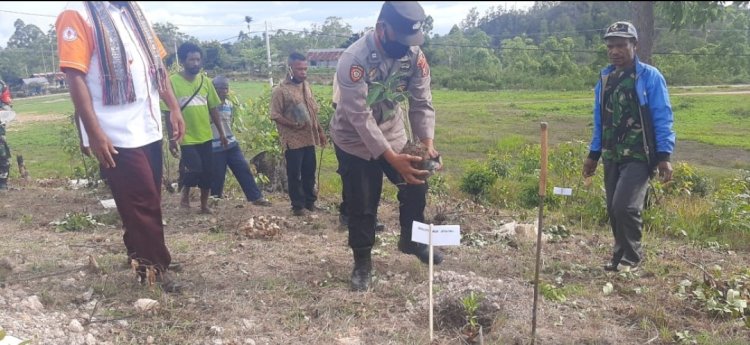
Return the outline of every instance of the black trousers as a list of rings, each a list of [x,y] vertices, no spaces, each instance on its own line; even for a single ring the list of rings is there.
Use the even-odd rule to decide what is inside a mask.
[[[638,264],[642,259],[642,253],[641,242],[643,226],[642,213],[649,180],[649,170],[646,162],[615,163],[604,160],[604,175],[607,209],[615,241],[613,251],[612,263],[616,265],[623,261],[629,264]]]
[[[293,209],[301,209],[307,207],[311,207],[317,199],[314,188],[315,184],[316,159],[315,154],[315,146],[308,146],[296,149],[287,149],[285,152],[287,177],[288,183],[288,192]]]
[[[365,160],[345,152],[338,147],[334,147],[339,163],[339,173],[342,179],[346,211],[349,216],[348,228],[349,234],[348,242],[351,248],[359,248],[372,247],[375,241],[375,227],[382,190],[383,174],[398,187],[399,219],[401,230],[401,238],[410,241],[412,221],[424,222],[424,210],[426,205],[427,183],[420,185],[407,184],[396,170],[383,158],[375,160]]]
[[[180,156],[179,169],[180,180],[183,187],[198,187],[202,189],[210,189],[212,182],[212,158],[213,154],[212,149],[212,140],[203,143],[190,145],[180,145],[181,152]]]

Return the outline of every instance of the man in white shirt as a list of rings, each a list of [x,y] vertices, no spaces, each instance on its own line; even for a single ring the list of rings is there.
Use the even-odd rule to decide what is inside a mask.
[[[171,112],[172,138],[179,141],[184,136],[184,124],[179,106],[170,85],[162,60],[166,52],[136,2],[85,2],[85,10],[65,10],[57,18],[56,26],[61,69],[66,75],[77,117],[80,121],[80,133],[84,152],[95,156],[99,162],[102,174],[110,187],[125,229],[123,236],[129,259],[137,263],[137,271],[142,282],[153,276],[164,291],[177,292],[181,286],[166,273],[172,258],[165,244],[161,210],[162,126],[159,104],[160,97],[166,102]]]

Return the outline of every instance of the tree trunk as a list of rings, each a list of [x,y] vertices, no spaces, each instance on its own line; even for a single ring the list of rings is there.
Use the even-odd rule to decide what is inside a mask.
[[[655,32],[654,27],[655,23],[654,16],[654,1],[631,1],[631,7],[633,15],[633,21],[638,33],[638,37],[637,54],[642,62],[652,64],[652,54],[655,37]]]

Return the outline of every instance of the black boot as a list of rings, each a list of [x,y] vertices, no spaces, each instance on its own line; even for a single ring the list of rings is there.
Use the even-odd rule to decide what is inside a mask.
[[[418,257],[424,264],[429,264],[429,246],[427,245],[407,240],[402,236],[398,244],[398,249],[402,252],[406,254],[412,254]],[[444,257],[442,253],[438,248],[433,246],[433,263],[436,265],[440,264],[443,261]]]
[[[358,292],[365,291],[368,289],[370,283],[372,266],[371,257],[371,247],[365,247],[363,248],[353,248],[353,253],[355,265],[351,275],[351,289]]]

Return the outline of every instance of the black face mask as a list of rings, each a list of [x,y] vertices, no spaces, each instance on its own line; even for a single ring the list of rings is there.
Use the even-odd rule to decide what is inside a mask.
[[[397,41],[391,41],[387,38],[387,34],[384,33],[382,42],[382,46],[386,54],[391,58],[395,59],[399,59],[405,56],[409,52],[410,47],[402,44]]]

